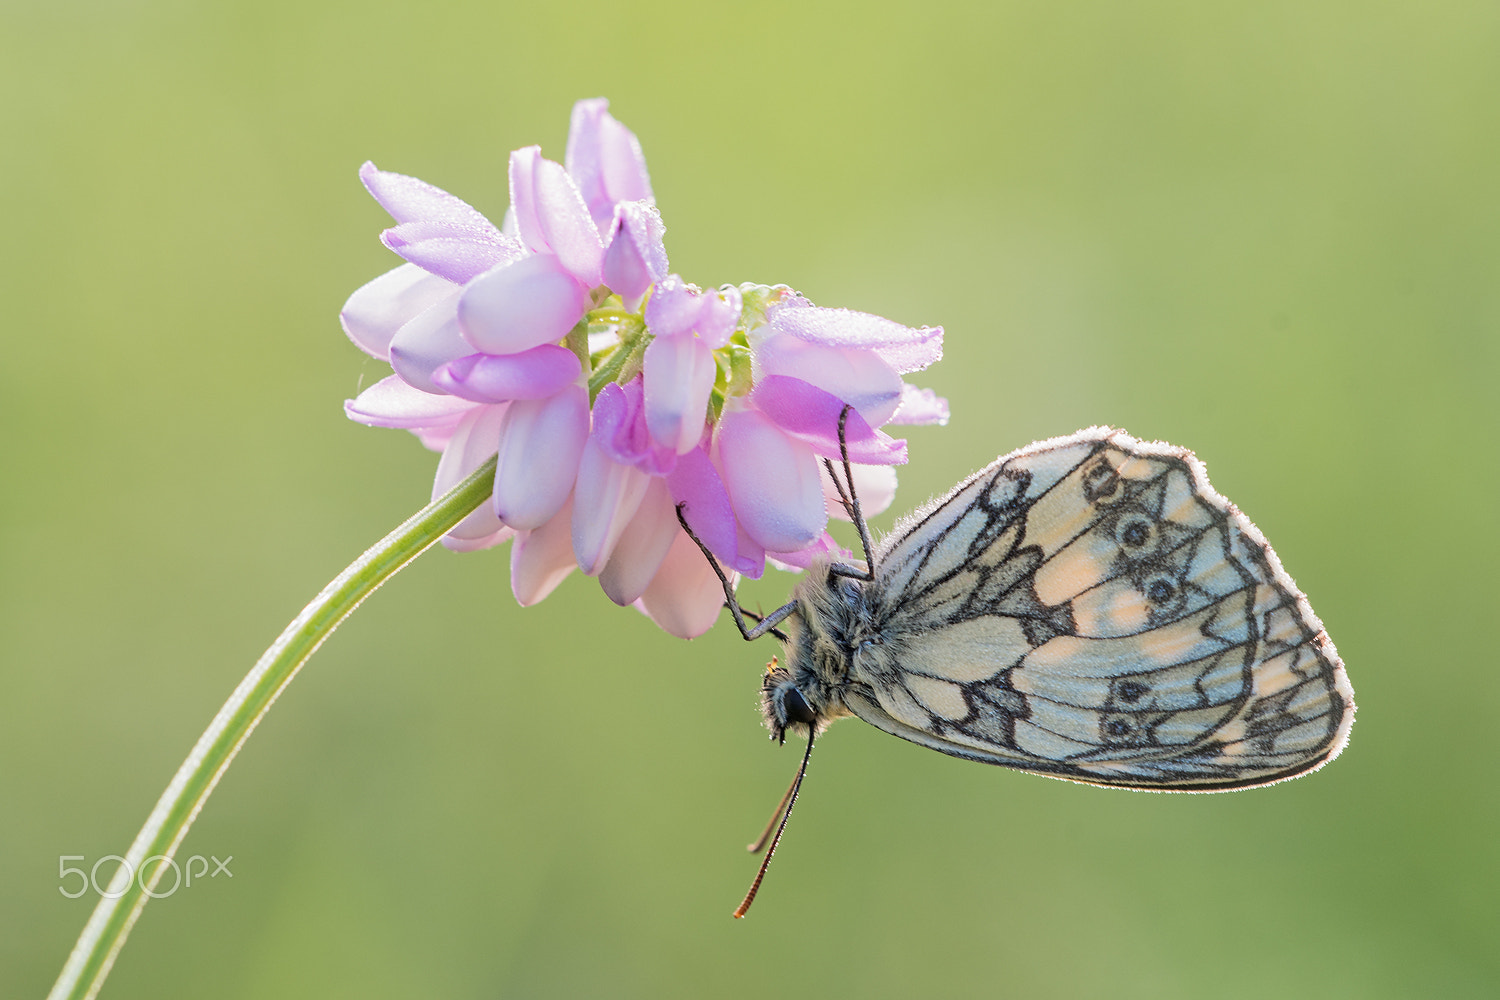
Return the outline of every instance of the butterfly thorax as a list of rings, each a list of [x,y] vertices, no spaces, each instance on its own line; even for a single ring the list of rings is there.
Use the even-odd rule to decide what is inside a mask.
[[[783,740],[788,729],[803,735],[811,724],[822,730],[830,722],[852,714],[844,702],[844,692],[860,677],[859,665],[866,651],[882,642],[867,599],[866,585],[857,580],[829,575],[826,566],[814,566],[792,593],[798,609],[784,621],[786,666],[770,669],[763,684],[763,711],[773,739]]]

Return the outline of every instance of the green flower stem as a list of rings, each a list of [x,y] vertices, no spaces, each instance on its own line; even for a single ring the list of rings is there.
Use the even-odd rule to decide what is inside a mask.
[[[89,919],[49,996],[49,1000],[96,997],[130,930],[168,867],[165,860],[172,857],[217,783],[247,738],[300,668],[330,634],[370,594],[491,496],[496,460],[492,458],[453,489],[418,512],[368,550],[323,589],[286,628],[235,689],[191,751],[150,814],[126,856],[126,861]],[[153,872],[143,871],[148,860],[155,865]]]

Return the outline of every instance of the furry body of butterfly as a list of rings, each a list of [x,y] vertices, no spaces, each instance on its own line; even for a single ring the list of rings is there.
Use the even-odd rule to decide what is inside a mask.
[[[887,732],[954,756],[1086,783],[1156,791],[1220,791],[1270,784],[1316,770],[1346,744],[1354,713],[1353,690],[1325,629],[1254,524],[1209,485],[1204,467],[1188,450],[1099,426],[1033,445],[1002,457],[900,522],[872,555],[869,579],[853,578],[854,567],[815,566],[798,585],[783,615],[787,664],[766,673],[762,706],[774,739],[853,714]]]

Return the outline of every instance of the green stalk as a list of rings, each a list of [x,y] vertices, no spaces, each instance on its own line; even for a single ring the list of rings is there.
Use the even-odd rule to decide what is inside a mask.
[[[110,886],[85,927],[49,996],[49,1000],[79,1000],[96,997],[130,930],[169,866],[157,857],[171,858],[217,783],[244,742],[294,676],[334,629],[373,591],[438,540],[491,495],[496,461],[492,458],[456,487],[412,516],[366,552],[334,579],[287,627],[235,689],[188,755],[147,819]],[[155,860],[155,873],[144,873],[143,863]]]

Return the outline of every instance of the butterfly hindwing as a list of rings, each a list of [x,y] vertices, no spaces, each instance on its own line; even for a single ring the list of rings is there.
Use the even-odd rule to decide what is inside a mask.
[[[1315,768],[1341,750],[1353,717],[1352,690],[1323,627],[1252,523],[1209,486],[1201,464],[1185,449],[1139,441],[1121,432],[1095,428],[1006,455],[903,523],[875,556],[876,579],[867,592],[886,641],[861,659],[865,687],[845,697],[851,710],[883,729],[949,753],[1087,782],[1164,790],[1210,790],[1268,783]]]

